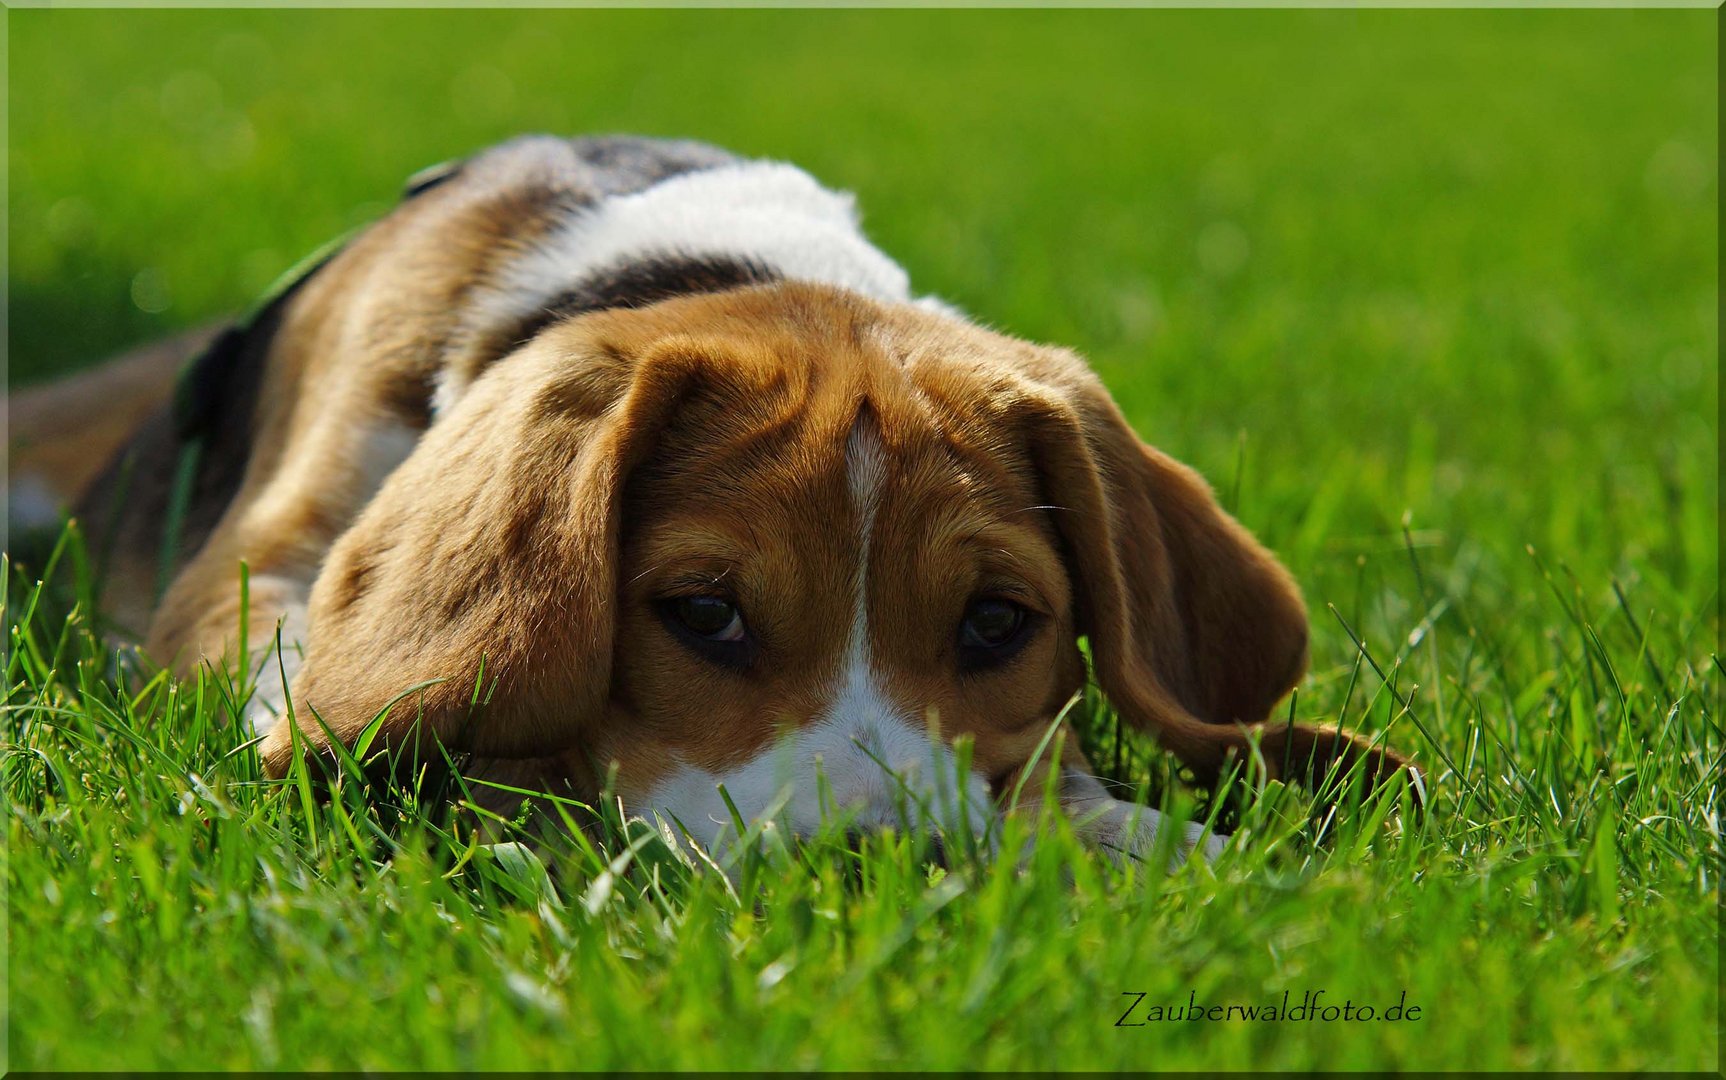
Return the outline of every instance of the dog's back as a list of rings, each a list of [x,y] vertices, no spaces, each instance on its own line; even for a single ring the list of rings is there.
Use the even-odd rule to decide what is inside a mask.
[[[283,302],[299,281],[290,280],[252,316],[229,328],[203,327],[126,353],[99,366],[8,397],[8,517],[14,537],[55,535],[69,509],[103,570],[103,609],[113,626],[128,636],[143,637],[162,583],[180,570],[206,541],[239,489],[252,453],[255,411]],[[739,161],[727,151],[695,141],[618,136],[554,140],[572,150],[577,174],[569,195],[577,203],[591,203],[644,190],[670,177]],[[466,163],[459,160],[423,170],[408,179],[403,197],[410,199],[458,175]],[[185,483],[183,513],[174,511],[177,483]],[[188,443],[196,441],[196,456],[188,456]]]

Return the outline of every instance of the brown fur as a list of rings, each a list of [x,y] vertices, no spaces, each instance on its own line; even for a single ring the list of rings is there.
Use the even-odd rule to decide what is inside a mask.
[[[898,704],[918,715],[933,712],[947,737],[971,736],[984,774],[1002,776],[1028,760],[1045,723],[1083,682],[1075,635],[1089,634],[1102,684],[1127,720],[1154,733],[1207,780],[1298,678],[1305,665],[1305,613],[1289,575],[1216,504],[1196,475],[1138,442],[1088,370],[1070,353],[1031,346],[936,316],[810,286],[782,284],[586,316],[551,330],[477,383],[471,397],[433,429],[332,550],[312,599],[313,636],[296,696],[346,741],[405,687],[441,678],[395,711],[383,734],[399,741],[413,728],[485,757],[567,756],[573,786],[591,788],[585,760],[618,761],[631,788],[643,789],[674,759],[716,769],[756,754],[779,728],[817,714],[845,644],[857,531],[846,493],[844,442],[863,408],[873,414],[891,465],[869,573],[872,645]],[[749,678],[715,667],[688,652],[660,627],[652,602],[688,580],[725,580],[771,654]],[[954,673],[951,635],[967,599],[981,591],[1009,591],[1047,619],[1043,630],[1007,669],[974,677]],[[1348,737],[1275,725],[1262,738],[1272,776],[1291,730],[1297,765],[1367,752]],[[290,746],[283,728],[264,743],[272,769],[284,769]],[[1399,762],[1374,750],[1370,767],[1381,773]],[[321,745],[319,725],[301,721],[308,746]]]
[[[567,318],[523,345],[483,318],[481,296],[506,258],[579,200],[561,142],[531,139],[494,151],[368,230],[291,299],[268,351],[243,479],[154,614],[147,648],[179,671],[231,657],[239,629],[238,562],[252,571],[250,642],[267,642],[279,617],[308,600],[304,665],[292,686],[299,731],[313,752],[325,747],[324,724],[345,743],[409,687],[381,731],[385,745],[432,739],[490,761],[493,775],[529,776],[591,794],[606,763],[618,762],[627,790],[644,790],[674,758],[713,770],[753,754],[784,726],[809,722],[830,690],[850,626],[859,526],[847,495],[846,440],[860,422],[877,432],[888,472],[867,570],[870,646],[896,706],[974,742],[977,769],[1000,782],[1024,767],[1048,722],[1085,679],[1076,639],[1089,637],[1099,680],[1121,714],[1211,780],[1306,669],[1306,613],[1291,577],[1214,499],[1196,473],[1140,442],[1092,372],[1072,352],[1020,342],[944,316],[802,283],[770,284]],[[654,608],[661,598],[716,579],[741,602],[765,655],[746,672],[716,668],[670,637]],[[1270,774],[1318,778],[1334,760],[1384,779],[1404,761],[1336,730],[1271,723],[1258,734]],[[1008,595],[1037,615],[1040,628],[1010,665],[978,674],[956,670],[955,626],[978,594]],[[367,466],[382,431],[420,436],[382,484]],[[432,385],[440,376],[472,388],[428,430]],[[278,724],[261,747],[270,772],[282,774],[294,752],[287,724]]]

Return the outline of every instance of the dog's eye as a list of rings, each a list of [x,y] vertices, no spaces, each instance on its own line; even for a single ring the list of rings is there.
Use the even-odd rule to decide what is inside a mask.
[[[708,595],[680,597],[670,601],[670,613],[685,629],[702,638],[718,642],[732,642],[744,640],[745,632],[741,612],[735,603],[722,597]]]
[[[757,646],[744,621],[739,604],[725,597],[710,593],[663,598],[656,605],[662,622],[671,634],[699,656],[718,665],[739,670],[748,669],[754,658]]]
[[[1025,611],[1022,607],[1009,601],[992,598],[984,598],[971,602],[961,626],[961,643],[972,647],[997,648],[1011,641],[1023,624]]]
[[[959,628],[959,654],[962,667],[969,670],[990,667],[1005,663],[1027,639],[1027,629],[1033,620],[1026,608],[1009,600],[996,597],[981,597],[970,602]]]

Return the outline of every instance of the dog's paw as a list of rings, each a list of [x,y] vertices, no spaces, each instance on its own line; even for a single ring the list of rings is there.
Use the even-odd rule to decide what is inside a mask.
[[[1200,823],[1190,822],[1186,824],[1188,851],[1196,846],[1206,862],[1212,862],[1220,856],[1226,847],[1229,839],[1227,835],[1209,831]]]
[[[1171,866],[1183,864],[1196,849],[1207,863],[1220,855],[1226,844],[1226,838],[1210,832],[1201,823],[1173,821],[1154,809],[1126,801],[1109,799],[1107,805],[1090,807],[1087,816],[1092,820],[1080,824],[1082,834],[1105,850],[1124,858],[1143,860],[1151,856],[1164,841],[1162,835],[1164,829],[1179,829],[1179,837],[1174,843],[1170,856]]]
[[[1067,772],[1063,777],[1062,805],[1081,838],[1118,858],[1142,860],[1156,852],[1164,829],[1178,829],[1180,833],[1170,852],[1171,868],[1185,862],[1195,850],[1207,863],[1218,857],[1226,846],[1227,837],[1208,831],[1202,823],[1173,821],[1155,809],[1136,803],[1113,798],[1094,777]]]
[[[271,734],[283,717],[283,706],[279,700],[272,700],[255,694],[241,712],[244,734],[248,737],[266,736]]]

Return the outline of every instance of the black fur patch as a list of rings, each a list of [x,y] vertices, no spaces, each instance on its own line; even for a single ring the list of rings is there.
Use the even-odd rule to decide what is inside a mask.
[[[641,307],[679,296],[714,293],[742,287],[779,282],[782,276],[777,270],[756,261],[729,256],[652,256],[625,262],[582,279],[548,303],[544,308],[523,320],[509,339],[518,345],[530,340],[548,325],[579,314],[608,309]]]

